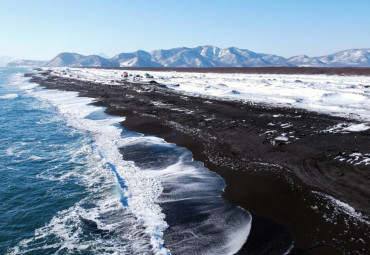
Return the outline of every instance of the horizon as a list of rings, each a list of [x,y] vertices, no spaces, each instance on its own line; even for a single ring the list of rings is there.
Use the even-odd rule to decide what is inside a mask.
[[[257,53],[275,54],[286,58],[299,55],[306,55],[311,57],[322,56],[349,49],[362,49],[370,47],[370,36],[365,32],[370,21],[368,11],[370,7],[370,1],[359,0],[355,3],[343,0],[330,0],[323,2],[318,0],[293,2],[266,0],[257,2],[237,0],[226,3],[220,0],[174,2],[169,0],[149,1],[119,1],[109,0],[102,2],[95,0],[63,1],[59,0],[53,1],[39,0],[31,1],[21,0],[17,1],[3,0],[0,4],[0,23],[9,25],[2,27],[2,43],[0,47],[0,56],[7,56],[20,59],[44,60],[51,59],[61,52],[75,52],[83,55],[104,54],[110,57],[123,52],[132,52],[138,50],[152,51],[159,49],[170,49],[178,47],[195,47],[201,45],[215,45],[221,48],[233,46],[242,49],[247,49]]]

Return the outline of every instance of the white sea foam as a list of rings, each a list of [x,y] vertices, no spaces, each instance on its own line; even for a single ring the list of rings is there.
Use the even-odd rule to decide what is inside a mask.
[[[135,219],[129,210],[124,210],[120,201],[120,197],[118,189],[112,190],[116,182],[113,173],[108,170],[97,154],[92,152],[89,146],[90,141],[85,138],[83,146],[76,150],[67,146],[61,149],[64,154],[78,157],[86,155],[80,159],[85,161],[80,164],[86,167],[63,168],[60,164],[66,164],[63,159],[57,164],[53,164],[54,167],[43,172],[38,177],[55,181],[57,180],[61,181],[78,176],[78,184],[83,184],[87,188],[86,197],[71,207],[57,213],[46,225],[36,229],[33,237],[20,241],[16,246],[12,247],[8,250],[7,254],[21,254],[33,252],[39,254],[50,253],[50,250],[54,250],[53,254],[64,253],[88,252],[100,254],[106,254],[123,253],[136,254],[130,251],[130,246],[136,245],[135,250],[139,254],[147,253],[151,247],[145,247],[149,245],[149,237],[146,243],[138,237],[134,242],[136,231],[145,234],[145,232],[139,230],[140,224]],[[92,222],[98,226],[95,230],[93,225],[91,230],[84,222]],[[109,238],[101,238],[111,233],[116,233]],[[92,231],[87,239],[85,231]],[[127,243],[129,239],[133,243]],[[110,217],[111,213],[115,217]]]
[[[27,159],[23,157],[26,156],[30,154],[31,150],[27,143],[21,142],[16,142],[6,149],[6,153],[8,156],[12,156],[16,161],[18,159],[25,160]]]
[[[88,104],[93,101],[88,98],[77,98],[77,93],[42,90],[34,94],[38,97],[47,100],[53,104],[63,116],[67,116],[67,123],[73,127],[90,132],[94,136],[96,149],[102,156],[102,160],[106,163],[114,165],[120,177],[124,179],[125,184],[128,188],[129,196],[127,197],[129,208],[137,218],[139,222],[142,222],[147,232],[152,236],[163,236],[163,232],[167,227],[164,217],[159,206],[155,202],[161,193],[162,189],[160,183],[153,179],[146,176],[137,168],[132,163],[122,161],[121,156],[116,145],[121,137],[121,130],[111,124],[122,122],[125,118],[112,117],[107,121],[91,120],[83,118],[97,110],[97,108]],[[152,238],[151,241],[154,251],[159,254],[167,254],[166,248],[160,248],[164,238]]]
[[[283,255],[286,255],[290,254],[294,247],[294,241],[292,244],[288,249]]]
[[[81,251],[89,251],[98,254],[136,254],[147,253],[150,249],[145,242],[145,240],[136,240],[140,243],[132,250],[128,241],[133,239],[135,234],[134,229],[140,229],[140,223],[127,211],[123,210],[118,194],[110,195],[107,191],[113,183],[106,179],[102,182],[95,181],[91,178],[87,178],[86,182],[90,183],[90,192],[95,192],[95,196],[89,196],[71,207],[57,213],[48,224],[36,230],[33,237],[22,241],[8,250],[7,254],[16,254],[34,252],[41,254],[50,249],[56,249],[55,253],[75,253]],[[84,238],[84,232],[86,228],[82,219],[89,222],[94,222],[97,227],[96,231],[102,235],[109,235],[114,232],[113,238],[101,238],[99,235],[95,236],[93,231],[90,238]],[[112,217],[107,217],[110,213],[122,218]],[[93,201],[95,205],[94,207],[86,206]],[[99,180],[102,176],[99,174],[95,180]],[[127,225],[131,225],[128,229]]]
[[[171,207],[169,219],[173,218],[175,213],[177,223],[171,225],[173,229],[177,229],[177,231],[170,230],[171,241],[168,245],[171,250],[181,254],[185,253],[194,254],[198,253],[203,254],[235,254],[247,240],[250,230],[252,218],[250,214],[241,208],[228,205],[220,196],[225,186],[224,180],[216,174],[204,168],[203,164],[193,160],[192,155],[188,150],[167,143],[162,139],[155,137],[142,136],[133,138],[129,137],[124,138],[122,145],[125,149],[123,155],[127,157],[132,157],[140,162],[137,153],[139,151],[145,162],[153,162],[140,167],[149,175],[161,181],[164,188],[162,195],[158,200],[161,205],[163,204]],[[191,219],[199,217],[201,215],[210,215],[203,218],[201,222],[193,223],[192,220],[183,220],[187,218]],[[183,215],[184,208],[187,208],[187,214]],[[159,160],[161,163],[153,163]]]
[[[0,99],[13,99],[18,98],[18,94],[8,94],[0,96]]]

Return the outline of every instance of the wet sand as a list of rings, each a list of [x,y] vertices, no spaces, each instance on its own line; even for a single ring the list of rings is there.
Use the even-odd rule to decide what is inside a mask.
[[[121,86],[104,85],[70,79],[49,76],[45,73],[46,80],[34,76],[33,81],[50,89],[77,91],[83,96],[96,98],[96,104],[107,107],[106,113],[127,117],[121,124],[125,129],[147,134],[157,135],[172,143],[188,148],[193,154],[195,159],[203,162],[211,170],[216,172],[225,179],[227,185],[223,197],[229,201],[244,208],[253,214],[252,232],[240,254],[282,254],[277,246],[269,248],[264,246],[268,238],[275,239],[275,243],[288,239],[289,235],[294,239],[295,247],[291,254],[365,254],[370,245],[370,225],[356,221],[329,205],[313,191],[327,194],[349,204],[365,215],[370,215],[370,166],[355,165],[333,159],[339,154],[349,152],[369,152],[369,141],[370,131],[342,134],[334,134],[321,132],[329,127],[348,121],[342,118],[295,109],[270,107],[266,105],[218,100],[211,98],[194,97],[161,87],[156,84],[134,84],[122,82]],[[286,131],[296,138],[293,143],[277,142],[272,139],[270,130],[275,130],[277,135]],[[268,236],[269,231],[282,233],[282,237]],[[280,124],[289,122],[292,126],[285,128]]]

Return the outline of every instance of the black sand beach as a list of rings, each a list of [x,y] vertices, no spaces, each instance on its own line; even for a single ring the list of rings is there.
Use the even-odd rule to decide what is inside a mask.
[[[193,154],[195,159],[203,162],[210,170],[214,171],[224,178],[227,184],[223,197],[229,201],[244,208],[253,214],[253,219],[251,235],[239,254],[283,254],[275,247],[264,247],[265,239],[278,237],[267,234],[273,229],[279,228],[279,232],[293,238],[295,246],[291,254],[367,254],[370,248],[370,225],[359,221],[353,221],[345,214],[326,203],[319,194],[326,194],[349,204],[364,215],[370,215],[370,166],[351,164],[335,160],[335,156],[357,152],[370,152],[369,144],[370,130],[351,133],[328,133],[322,131],[339,123],[349,122],[345,119],[298,109],[272,107],[265,105],[233,101],[225,101],[202,97],[194,97],[161,87],[156,84],[132,84],[124,81],[120,86],[101,84],[52,76],[47,72],[42,76],[31,75],[33,81],[47,88],[80,92],[80,95],[95,98],[98,105],[107,107],[106,113],[127,117],[121,124],[125,129],[147,134],[157,135],[172,143],[188,148]],[[283,132],[291,134],[294,138],[292,143],[273,142],[271,130],[278,134]],[[281,123],[291,123],[290,127],[283,127]],[[163,104],[153,104],[159,101]]]

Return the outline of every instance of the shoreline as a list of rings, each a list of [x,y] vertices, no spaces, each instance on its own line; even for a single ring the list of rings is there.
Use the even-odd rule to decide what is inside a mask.
[[[293,237],[296,246],[292,254],[339,254],[343,250],[351,251],[355,244],[346,244],[346,236],[342,237],[344,243],[336,246],[331,237],[338,235],[346,227],[339,224],[329,226],[319,213],[310,208],[317,202],[309,191],[313,190],[323,192],[329,191],[316,186],[324,186],[321,181],[332,176],[321,176],[319,172],[311,174],[317,178],[312,180],[302,169],[300,156],[290,159],[295,150],[304,150],[305,155],[315,153],[315,145],[310,152],[302,142],[293,143],[294,147],[283,143],[274,147],[265,142],[266,138],[259,135],[265,124],[262,115],[282,114],[289,115],[295,114],[298,109],[270,108],[247,104],[186,96],[188,100],[179,99],[179,93],[149,85],[125,84],[124,89],[113,86],[101,86],[70,79],[50,77],[43,81],[33,77],[33,81],[51,89],[78,91],[80,95],[96,98],[98,105],[107,107],[106,113],[127,117],[121,124],[124,128],[145,134],[157,135],[169,142],[189,149],[193,154],[194,159],[203,162],[208,169],[217,173],[227,182],[223,198],[246,209],[254,215],[258,215],[256,219],[269,218],[287,228]],[[297,114],[308,115],[300,122],[313,124],[320,128],[345,120],[345,119],[299,110]],[[164,102],[194,110],[198,113],[189,115],[152,105],[148,101],[160,98]],[[324,143],[340,138],[346,144],[353,140],[352,146],[367,146],[360,143],[361,138],[336,134],[328,135]],[[301,128],[299,131],[303,140],[308,137],[315,139],[309,128]],[[357,203],[356,207],[368,212],[368,207],[361,204],[361,199],[366,198],[365,193],[358,201],[350,201]],[[224,112],[213,120],[207,120],[215,114],[215,104]],[[319,152],[314,158],[313,164],[325,162]],[[132,89],[133,85],[147,92],[143,95]],[[128,98],[122,100],[124,96],[130,95],[139,99],[134,102]],[[339,164],[336,168],[345,171],[345,177],[349,171]],[[310,142],[311,146],[320,142],[321,138]],[[360,251],[364,245],[356,244],[356,250]],[[311,229],[313,224],[318,225],[320,230]],[[241,143],[240,140],[250,142],[252,146]],[[325,145],[321,143],[317,145],[322,149]],[[250,238],[258,243],[258,237]],[[370,132],[363,132],[364,138]],[[241,252],[248,252],[246,246]],[[205,105],[205,100],[213,102]],[[253,121],[244,123],[245,119]],[[335,192],[338,186],[332,188]],[[291,169],[287,173],[284,169]],[[302,197],[307,200],[302,202]],[[363,237],[359,232],[359,238]]]

